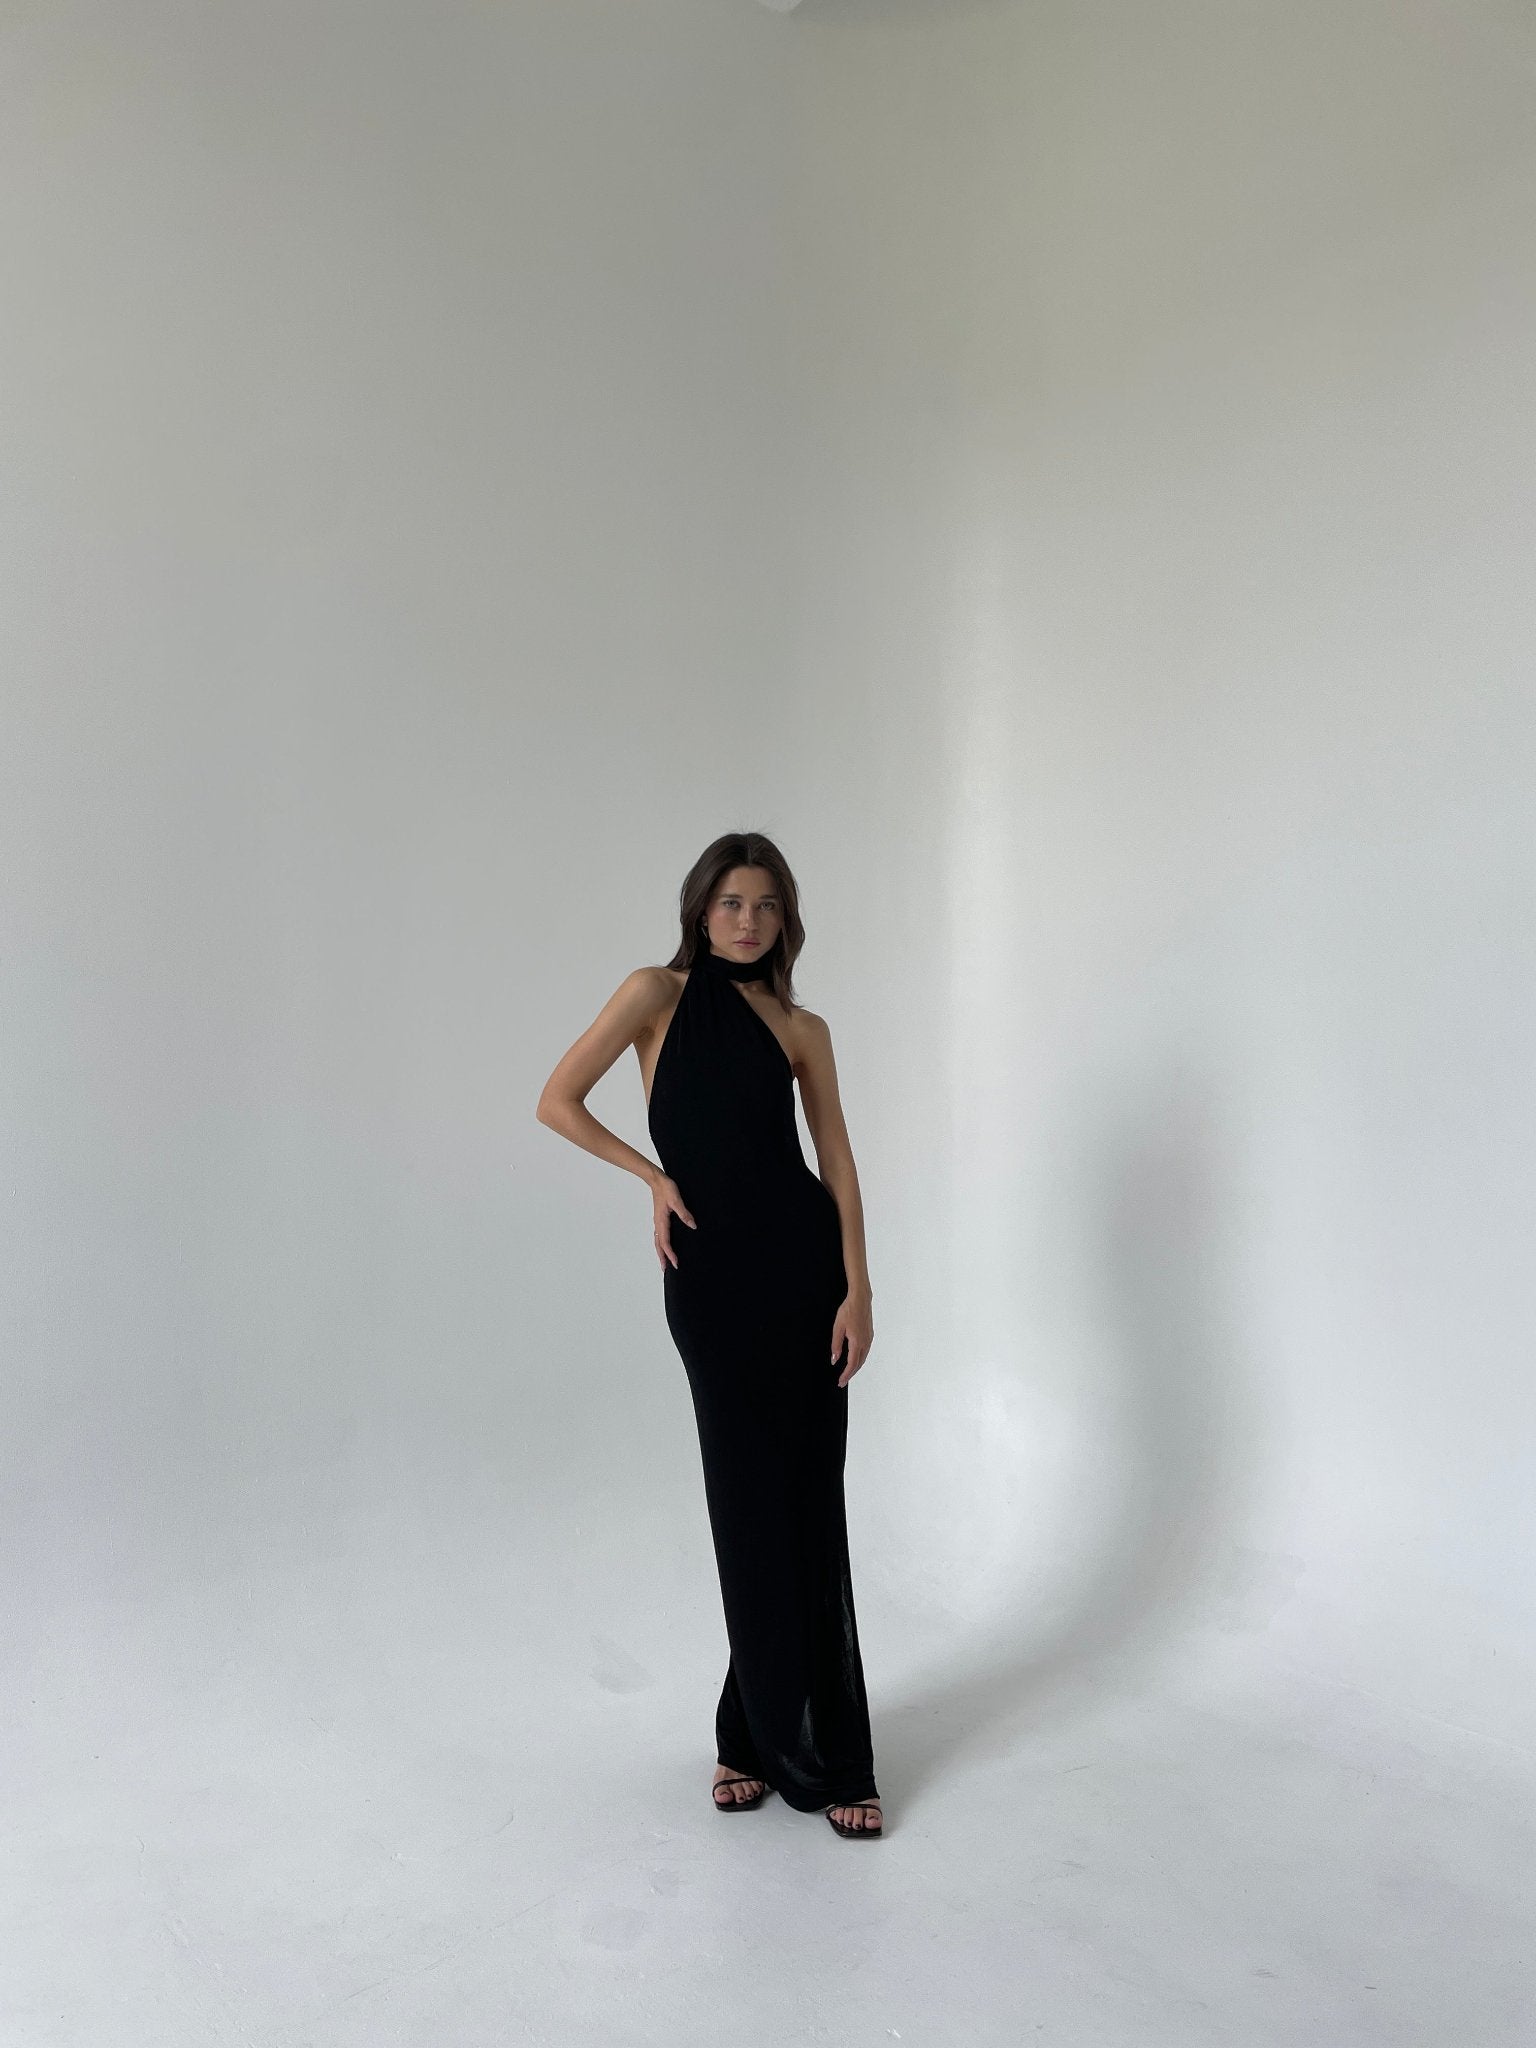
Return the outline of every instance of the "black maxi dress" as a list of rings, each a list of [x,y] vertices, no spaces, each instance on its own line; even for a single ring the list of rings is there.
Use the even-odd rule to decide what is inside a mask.
[[[678,1264],[663,1267],[665,1313],[691,1386],[730,1654],[716,1717],[717,1760],[732,1771],[762,1778],[800,1812],[877,1797],[868,1709],[852,1593],[843,1486],[849,1389],[837,1385],[847,1354],[831,1357],[833,1320],[847,1290],[837,1202],[804,1158],[796,1120],[792,1068],[777,1035],[737,983],[768,976],[770,958],[738,963],[710,951],[702,944],[665,1033],[653,1077],[647,1122],[663,1169],[676,1183],[697,1227],[672,1216],[669,1235]]]

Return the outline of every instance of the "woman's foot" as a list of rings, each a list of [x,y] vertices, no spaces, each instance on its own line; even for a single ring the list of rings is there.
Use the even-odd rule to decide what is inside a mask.
[[[824,1810],[834,1822],[855,1831],[877,1833],[881,1831],[883,1819],[878,1799],[849,1805],[834,1805]]]
[[[718,1806],[724,1807],[735,1804],[755,1803],[767,1790],[764,1780],[737,1773],[722,1765],[717,1765],[713,1781],[712,1796]]]

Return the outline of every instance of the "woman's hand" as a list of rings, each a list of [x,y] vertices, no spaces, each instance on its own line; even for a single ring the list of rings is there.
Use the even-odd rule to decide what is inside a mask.
[[[835,1365],[845,1343],[848,1349],[847,1363],[837,1382],[839,1388],[845,1387],[867,1358],[873,1339],[872,1305],[869,1298],[850,1293],[839,1308],[833,1327],[831,1361]]]
[[[676,1214],[690,1227],[697,1228],[695,1220],[688,1209],[674,1180],[664,1176],[652,1183],[653,1203],[653,1242],[663,1269],[669,1262],[676,1269],[678,1261],[670,1241],[671,1215]]]

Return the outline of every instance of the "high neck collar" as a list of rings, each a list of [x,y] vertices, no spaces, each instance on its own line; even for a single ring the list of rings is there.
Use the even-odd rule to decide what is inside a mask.
[[[747,960],[737,961],[710,951],[707,939],[695,955],[695,964],[700,964],[708,973],[738,981],[765,979],[769,977],[777,944],[764,949],[756,956]]]

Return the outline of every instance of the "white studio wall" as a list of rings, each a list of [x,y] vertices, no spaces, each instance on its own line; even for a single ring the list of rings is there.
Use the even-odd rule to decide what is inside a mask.
[[[11,2038],[27,2047],[613,2039],[779,2043],[816,2029],[943,2042],[1521,2042],[1522,1887],[1530,1856],[1533,1116],[1532,535],[1536,19],[1495,2],[883,1],[120,6],[15,9],[3,24],[4,778],[5,1523],[12,1716]],[[871,1873],[767,1808],[724,1843],[704,1804],[722,1645],[688,1394],[663,1321],[645,1192],[534,1123],[543,1077],[631,967],[671,955],[678,881],[706,841],[735,825],[772,832],[805,890],[802,997],[830,1020],[868,1218],[877,1343],[851,1394],[848,1510],[889,1840]],[[648,1147],[638,1071],[624,1059],[591,1096],[598,1117]]]

